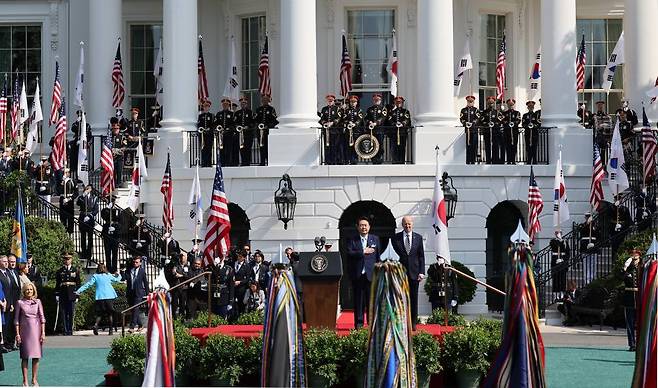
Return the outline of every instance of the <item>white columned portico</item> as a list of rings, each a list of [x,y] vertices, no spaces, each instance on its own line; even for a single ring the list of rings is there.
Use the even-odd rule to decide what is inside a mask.
[[[278,129],[271,130],[269,137],[268,165],[288,166],[293,165],[319,165],[319,134],[317,113],[316,16],[316,0],[281,0],[280,77],[280,85],[285,85],[286,89],[281,91],[281,101],[276,102],[280,108]]]
[[[197,59],[198,53],[197,12],[198,0],[163,0],[163,95],[162,99],[163,113],[162,127],[159,131],[162,140],[156,142],[154,156],[154,167],[163,167],[166,163],[167,147],[171,147],[171,158],[172,166],[187,166],[187,153],[182,153],[184,131],[195,129],[196,125],[197,101]]]
[[[658,48],[655,41],[655,34],[648,33],[655,30],[655,24],[658,19],[658,0],[626,0],[624,13],[625,63],[624,96],[630,100],[630,105],[641,114],[641,102],[645,102],[646,111],[651,122],[658,120],[658,106],[648,104],[649,99],[646,92],[653,87],[658,76]]]
[[[417,9],[418,20],[417,25],[417,79],[416,120],[418,125],[416,129],[415,154],[415,161],[419,164],[435,164],[435,145],[439,144],[443,151],[443,158],[465,161],[465,142],[453,141],[463,130],[456,127],[458,123],[454,111],[453,87],[455,63],[454,59],[453,6],[453,0],[436,1],[432,0],[418,0]]]
[[[87,119],[92,128],[93,134],[106,134],[109,118],[115,114],[112,104],[112,86],[111,73],[118,40],[121,36],[122,27],[122,0],[89,0],[89,40],[86,45],[86,56],[88,60],[88,64],[85,69],[86,77],[85,103],[87,112]],[[124,79],[127,79],[128,74],[124,74]],[[125,53],[121,58],[126,58]]]

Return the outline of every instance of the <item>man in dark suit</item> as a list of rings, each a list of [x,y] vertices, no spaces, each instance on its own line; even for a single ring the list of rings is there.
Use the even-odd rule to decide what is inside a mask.
[[[347,241],[346,247],[349,266],[349,275],[352,282],[354,297],[355,325],[356,329],[362,327],[364,323],[363,319],[364,307],[367,313],[368,308],[370,288],[374,266],[376,262],[380,260],[380,242],[377,236],[369,234],[370,228],[370,223],[368,219],[364,217],[360,217],[357,221],[357,228],[359,235]]]
[[[246,260],[246,253],[242,248],[237,251],[237,260],[234,265],[234,277],[235,291],[234,296],[237,301],[236,306],[239,314],[244,312],[244,305],[242,302],[248,287],[249,280],[251,280],[251,267]]]
[[[6,305],[5,314],[5,321],[3,327],[3,331],[2,335],[4,340],[4,344],[0,346],[0,351],[5,354],[7,351],[16,350],[14,343],[15,335],[14,322],[14,310],[20,295],[20,291],[18,288],[18,279],[16,274],[9,267],[8,257],[4,255],[0,255],[0,280],[5,296]]]
[[[418,295],[419,283],[425,276],[425,259],[424,254],[423,239],[420,234],[413,232],[413,219],[409,216],[404,216],[401,223],[403,230],[395,235],[392,241],[393,248],[399,257],[401,264],[405,267],[408,278],[410,295],[410,305],[413,331],[415,330],[418,317]]]
[[[126,296],[129,304],[133,306],[141,302],[148,293],[149,291],[149,285],[145,270],[141,265],[142,261],[142,256],[134,256],[132,268],[128,269],[124,272],[124,279],[126,280],[127,284]],[[138,326],[137,332],[142,330],[143,325],[141,319],[142,309],[141,307],[133,310],[130,326],[131,332],[135,326]]]

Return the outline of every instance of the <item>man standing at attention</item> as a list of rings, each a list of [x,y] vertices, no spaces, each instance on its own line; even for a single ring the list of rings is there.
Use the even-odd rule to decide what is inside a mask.
[[[405,267],[409,283],[410,303],[412,327],[415,331],[418,318],[418,295],[419,283],[425,276],[425,259],[424,254],[423,239],[420,234],[413,232],[413,218],[410,216],[404,216],[401,223],[403,230],[395,235],[392,241],[393,248],[399,257],[401,264]]]
[[[352,238],[347,241],[347,252],[349,267],[349,275],[352,281],[354,300],[355,324],[355,328],[359,328],[363,326],[364,322],[363,318],[364,310],[367,312],[368,308],[372,276],[375,263],[380,260],[380,242],[377,236],[369,234],[370,226],[369,220],[365,217],[360,217],[357,221],[357,226],[358,236]]]

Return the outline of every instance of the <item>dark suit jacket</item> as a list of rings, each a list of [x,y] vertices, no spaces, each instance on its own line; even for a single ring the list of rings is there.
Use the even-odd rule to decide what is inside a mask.
[[[146,275],[144,267],[140,267],[137,271],[135,280],[133,285],[132,273],[133,267],[127,269],[124,273],[124,278],[127,283],[127,288],[126,293],[129,301],[132,300],[138,303],[143,298],[149,293],[149,286],[148,279]]]
[[[251,278],[251,267],[247,261],[248,260],[244,260],[238,272],[237,267],[238,265],[237,260],[234,265],[235,275],[235,281],[240,281],[239,289],[240,288],[248,286],[248,283]]]
[[[15,304],[18,299],[20,294],[20,290],[18,290],[9,273],[10,269],[6,269],[4,276],[0,271],[0,281],[2,285],[4,292],[6,301],[10,304]]]
[[[392,242],[393,248],[399,257],[400,261],[405,268],[410,281],[416,281],[419,274],[425,274],[425,260],[423,242],[422,236],[418,233],[412,232],[411,248],[409,254],[407,254],[404,243],[405,232],[399,232],[393,237]]]
[[[349,266],[349,275],[352,280],[358,279],[364,268],[368,280],[372,280],[372,275],[374,266],[380,259],[381,248],[379,238],[373,234],[368,234],[367,246],[372,248],[376,251],[373,253],[368,255],[364,254],[360,235],[348,240],[347,241],[346,248]]]

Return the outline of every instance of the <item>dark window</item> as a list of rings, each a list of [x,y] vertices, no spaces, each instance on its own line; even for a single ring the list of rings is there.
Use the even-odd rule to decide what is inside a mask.
[[[131,107],[138,107],[140,110],[140,118],[144,118],[149,117],[152,112],[152,108],[155,104],[155,98],[156,82],[153,73],[157,55],[162,36],[162,24],[136,24],[130,26],[130,58],[129,75],[130,83],[129,96]],[[128,67],[124,65],[124,73]],[[128,118],[129,114],[123,114]]]

